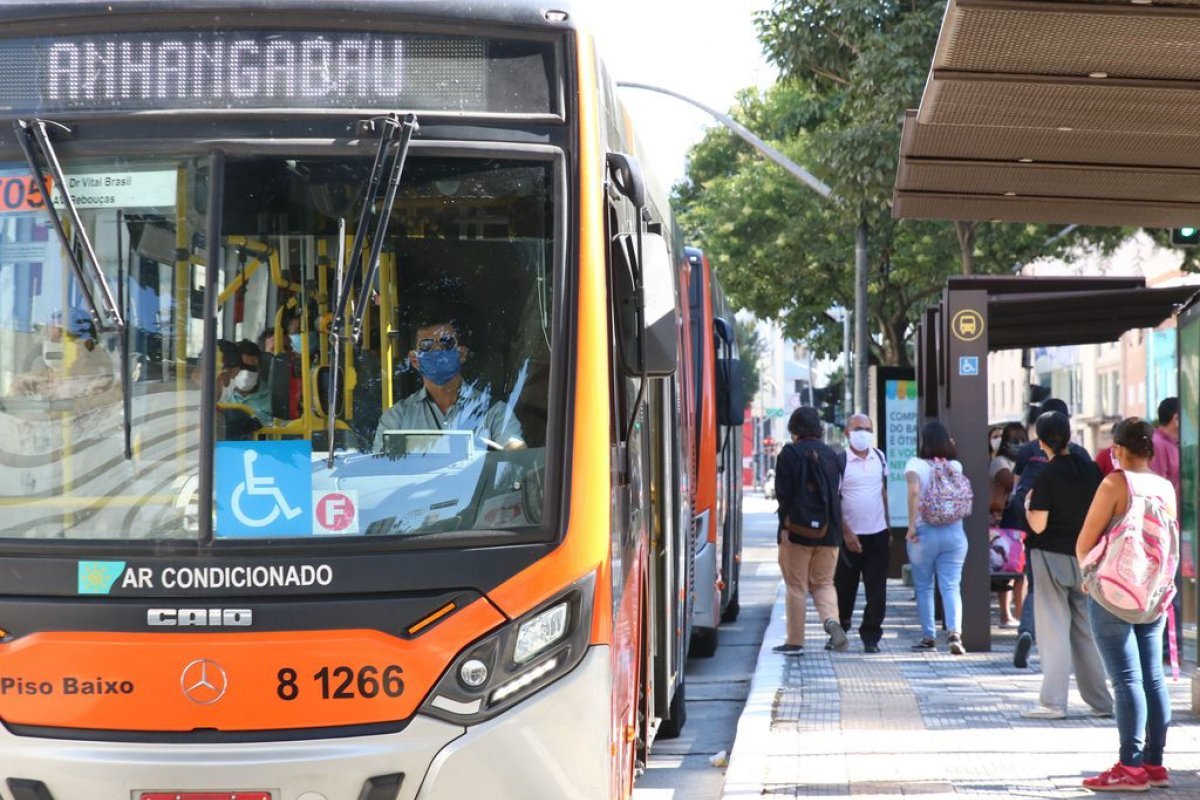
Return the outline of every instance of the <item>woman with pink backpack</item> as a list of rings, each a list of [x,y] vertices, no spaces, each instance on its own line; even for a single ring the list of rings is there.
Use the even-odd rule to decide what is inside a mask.
[[[1151,426],[1139,418],[1126,418],[1113,428],[1113,457],[1117,470],[1104,478],[1092,502],[1076,545],[1088,594],[1091,627],[1115,696],[1115,714],[1119,735],[1119,761],[1111,769],[1083,781],[1084,787],[1097,791],[1138,791],[1170,785],[1163,757],[1171,711],[1162,662],[1163,628],[1175,589],[1173,580],[1180,550],[1174,488],[1170,482],[1150,471],[1149,462],[1154,453]]]
[[[962,601],[960,588],[962,571],[968,547],[962,521],[972,508],[973,494],[971,486],[956,458],[955,443],[944,425],[930,421],[921,431],[918,457],[910,459],[905,466],[908,506],[907,552],[916,593],[918,616],[921,626],[921,637],[911,648],[917,651],[933,651],[936,647],[934,596],[935,585],[942,595],[949,653],[956,655],[966,654],[961,637]]]

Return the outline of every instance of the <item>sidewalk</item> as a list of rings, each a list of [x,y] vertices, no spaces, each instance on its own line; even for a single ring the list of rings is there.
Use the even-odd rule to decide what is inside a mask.
[[[881,654],[866,655],[852,630],[850,650],[838,654],[822,650],[826,636],[810,617],[803,657],[785,657],[770,650],[784,639],[783,590],[780,584],[725,779],[724,800],[772,797],[889,798],[920,795],[928,800],[943,798],[1078,798],[1094,796],[1080,785],[1081,779],[1111,766],[1117,759],[1118,737],[1113,719],[1093,719],[1072,686],[1067,720],[1039,721],[1021,719],[1020,710],[1036,702],[1041,678],[1035,651],[1029,669],[1018,670],[1010,664],[1016,631],[993,628],[993,652],[955,657],[946,653],[943,634],[936,653],[914,653],[908,648],[919,632],[912,588],[890,580],[887,617]],[[1165,760],[1173,781],[1170,789],[1152,789],[1147,796],[1160,800],[1200,799],[1200,727],[1190,710],[1190,680],[1182,674],[1176,683],[1168,679],[1174,714]],[[760,563],[761,574],[778,566]]]

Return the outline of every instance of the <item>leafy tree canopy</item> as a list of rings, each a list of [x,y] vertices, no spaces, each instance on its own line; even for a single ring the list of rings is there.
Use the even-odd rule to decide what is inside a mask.
[[[943,0],[912,0],[904,4],[877,0],[779,0],[755,19],[764,50],[782,74],[779,82],[767,92],[744,90],[732,115],[832,187],[835,198],[823,199],[725,130],[713,129],[691,151],[688,178],[674,189],[686,233],[706,249],[732,299],[762,318],[780,319],[789,338],[810,340],[816,352],[832,356],[841,350],[841,326],[825,312],[835,305],[853,309],[854,231],[861,222],[868,226],[869,306],[873,361],[898,365],[910,364],[908,344],[916,314],[940,292],[947,276],[958,272],[1003,273],[1040,256],[1070,256],[1083,243],[1113,248],[1126,234],[1116,229],[1078,229],[1057,238],[1062,226],[892,220],[891,204],[904,110],[917,106],[930,63],[944,6]]]
[[[761,376],[758,360],[765,350],[765,346],[758,332],[757,327],[753,320],[735,319],[735,333],[738,346],[738,357],[742,365],[742,386],[743,396],[748,404],[756,396],[761,385]]]

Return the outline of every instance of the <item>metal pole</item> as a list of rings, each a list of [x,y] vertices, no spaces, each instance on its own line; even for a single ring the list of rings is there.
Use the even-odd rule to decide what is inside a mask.
[[[848,417],[852,413],[853,403],[853,381],[851,367],[851,359],[852,341],[850,311],[846,308],[842,308],[843,342],[844,367],[843,386],[844,393],[843,416]]]
[[[807,374],[808,396],[808,405],[815,408],[813,365],[811,346],[806,341],[805,349],[807,360]]]
[[[830,187],[728,116],[719,112],[714,109],[680,93],[664,88],[641,83],[618,81],[617,87],[638,89],[660,93],[673,97],[701,109],[716,119],[738,136],[807,185],[823,197],[828,198],[831,194]]]
[[[868,322],[867,299],[868,275],[867,228],[865,221],[860,223],[856,231],[855,254],[855,353],[854,373],[855,393],[855,410],[859,413],[867,413],[868,343]]]

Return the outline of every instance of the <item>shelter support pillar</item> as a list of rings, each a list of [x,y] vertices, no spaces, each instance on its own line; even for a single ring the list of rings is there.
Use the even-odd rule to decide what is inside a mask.
[[[951,290],[946,292],[943,319],[946,354],[944,422],[953,437],[965,474],[971,478],[974,495],[973,512],[963,521],[969,545],[962,577],[963,625],[962,635],[965,647],[972,652],[990,651],[991,643],[991,604],[988,528],[988,451],[987,446],[988,400],[987,356],[988,352],[988,293],[983,290]]]

